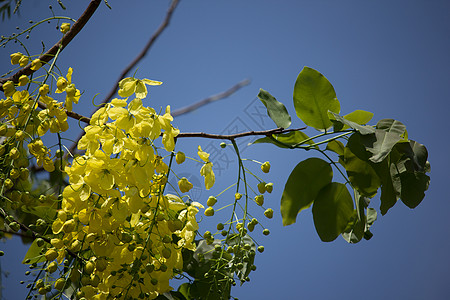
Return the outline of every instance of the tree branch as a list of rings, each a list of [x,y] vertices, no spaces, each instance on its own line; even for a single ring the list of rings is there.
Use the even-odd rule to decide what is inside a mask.
[[[76,22],[73,25],[69,31],[51,48],[45,53],[39,57],[40,61],[46,63],[50,61],[55,55],[61,46],[61,52],[82,29],[84,26],[92,16],[100,4],[102,0],[92,0],[86,9]],[[31,70],[31,63],[25,67],[21,69],[11,76],[7,78],[0,79],[0,90],[3,91],[3,85],[5,82],[10,80],[16,83],[21,75],[25,75],[29,76],[36,71]]]
[[[245,132],[229,135],[211,134],[200,132],[186,133],[182,133],[178,134],[177,138],[195,137],[204,138],[215,139],[219,139],[234,140],[234,139],[243,137],[248,136],[257,136],[259,135],[270,136],[273,134],[278,134],[290,132],[295,131],[305,130],[307,128],[305,127],[294,129],[284,129],[280,127],[280,128],[262,131],[251,131]]]
[[[173,0],[166,14],[165,18],[156,31],[155,31],[146,45],[138,55],[122,72],[118,79],[109,93],[105,98],[102,103],[108,103],[117,91],[118,82],[126,76],[130,71],[141,59],[145,57],[149,50],[156,40],[162,33],[169,24],[173,13],[175,9],[179,2],[179,0]]]
[[[175,117],[184,114],[188,113],[197,109],[202,106],[206,105],[210,103],[227,97],[234,93],[239,89],[249,84],[251,80],[247,79],[244,79],[227,90],[218,94],[209,97],[190,105],[172,112],[172,116]]]

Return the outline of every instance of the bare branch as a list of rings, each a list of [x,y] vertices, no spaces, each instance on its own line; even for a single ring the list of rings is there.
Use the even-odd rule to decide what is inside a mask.
[[[122,72],[118,79],[109,93],[105,98],[102,103],[106,103],[110,101],[116,92],[117,88],[118,82],[126,76],[135,66],[140,60],[146,56],[149,50],[156,40],[162,33],[169,24],[173,13],[175,9],[179,2],[179,0],[173,0],[166,14],[165,18],[158,28],[153,34],[149,40],[146,45],[142,50],[136,57]]]
[[[284,129],[280,127],[280,128],[262,131],[251,131],[245,132],[229,135],[211,134],[200,132],[186,133],[182,133],[178,134],[177,138],[195,137],[204,138],[215,139],[219,139],[234,140],[234,139],[243,137],[248,136],[256,136],[261,135],[266,136],[270,136],[273,134],[278,134],[290,132],[295,131],[305,130],[307,128],[305,127],[294,129]]]
[[[43,62],[49,62],[55,55],[61,46],[61,52],[82,29],[92,16],[100,4],[102,0],[92,0],[86,9],[76,22],[75,22],[70,30],[64,35],[60,41],[59,41],[51,48],[45,53],[38,58]],[[3,90],[3,83],[10,80],[17,83],[20,76],[25,75],[29,76],[36,71],[31,70],[31,63],[25,67],[21,69],[11,76],[7,78],[0,79],[0,90],[4,91]]]
[[[245,79],[238,83],[233,86],[227,90],[218,94],[209,97],[190,105],[180,109],[173,111],[172,114],[173,117],[188,113],[193,111],[197,109],[202,106],[206,105],[212,102],[228,97],[239,89],[249,84],[251,80]]]

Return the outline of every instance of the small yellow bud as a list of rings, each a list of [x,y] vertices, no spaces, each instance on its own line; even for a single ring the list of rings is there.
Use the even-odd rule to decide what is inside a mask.
[[[13,65],[18,64],[20,60],[23,56],[23,54],[19,52],[15,53],[14,53],[10,55],[11,60],[11,64]]]
[[[48,94],[49,92],[49,86],[47,84],[43,84],[39,89],[39,94],[42,96],[44,96]]]
[[[57,263],[54,261],[53,261],[47,266],[46,271],[49,273],[54,273],[57,269]]]
[[[62,91],[66,88],[68,84],[67,80],[63,77],[59,77],[57,81],[57,86],[58,90]]]
[[[270,170],[270,163],[267,161],[265,162],[261,165],[261,169],[264,173],[268,173]]]
[[[65,283],[65,279],[64,278],[61,278],[57,279],[54,285],[55,289],[59,290],[60,292],[64,287]]]
[[[53,249],[49,249],[45,254],[45,259],[46,257],[47,261],[52,261],[57,258],[58,254],[56,250]]]
[[[210,196],[207,201],[207,205],[211,207],[215,205],[217,201],[217,200],[214,196]]]
[[[29,78],[25,75],[21,75],[19,78],[18,83],[19,86],[24,86],[29,82]]]
[[[270,219],[273,218],[273,209],[269,208],[264,212],[264,214],[265,216]]]
[[[95,266],[93,262],[89,261],[88,261],[85,266],[84,270],[86,274],[90,274],[89,275],[93,273]]]
[[[62,23],[60,29],[60,30],[63,34],[67,33],[70,29],[71,26],[70,23]]]
[[[266,186],[265,182],[260,182],[259,184],[258,182],[257,188],[258,186],[258,190],[261,194],[265,193],[266,189],[265,186]]]
[[[3,86],[4,95],[7,97],[11,97],[16,91],[14,85],[15,84],[11,81],[8,81],[4,83]]]
[[[208,207],[205,211],[205,213],[204,211],[205,216],[213,216],[214,214],[214,209],[212,207]]]
[[[187,178],[183,177],[183,179],[182,177],[178,183],[179,188],[182,193],[185,193],[192,189],[193,187],[192,183],[189,182]]]
[[[273,189],[273,183],[268,183],[265,185],[265,189],[268,193],[272,193]]]
[[[175,156],[177,164],[182,164],[185,160],[185,154],[182,152],[177,152],[176,157]]]
[[[43,63],[39,60],[41,59],[34,59],[31,64],[31,70],[35,71],[41,68],[42,64]]]
[[[235,200],[240,200],[242,198],[242,194],[239,193],[235,193]]]
[[[19,65],[22,67],[25,67],[29,62],[29,58],[26,56],[22,56],[19,61]]]
[[[262,195],[256,195],[254,199],[256,203],[260,206],[262,206],[264,203],[264,196]]]

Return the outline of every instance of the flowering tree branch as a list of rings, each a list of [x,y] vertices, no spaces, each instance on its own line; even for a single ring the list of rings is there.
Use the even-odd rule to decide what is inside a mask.
[[[62,51],[82,29],[92,16],[100,4],[102,0],[92,0],[86,9],[76,22],[75,22],[70,30],[52,47],[45,53],[39,57],[40,61],[45,63],[50,61],[54,57],[60,47]],[[23,75],[27,75],[28,76],[34,73],[35,71],[31,69],[31,63],[26,66],[18,71],[14,74],[7,78],[0,79],[0,90],[4,91],[3,90],[3,84],[8,81],[18,82],[19,77]]]

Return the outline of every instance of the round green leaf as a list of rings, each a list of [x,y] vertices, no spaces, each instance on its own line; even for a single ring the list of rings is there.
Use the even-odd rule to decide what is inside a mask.
[[[312,209],[313,217],[316,230],[321,240],[325,242],[329,242],[335,240],[340,234],[344,232],[348,224],[352,217],[354,211],[352,198],[348,190],[344,184],[333,182],[324,187],[317,196]]]
[[[335,90],[329,81],[319,72],[311,68],[304,67],[298,76],[294,88],[294,93],[293,97],[294,101],[294,106],[298,117],[307,125],[320,130],[326,129],[332,126],[332,122],[329,120],[328,111],[336,113],[340,113],[340,104],[336,96]]]
[[[280,211],[281,209],[282,221],[284,226],[295,223],[297,215],[300,211],[307,208],[312,204],[320,190],[331,182],[333,174],[330,164],[319,158],[309,158],[299,163],[291,173],[285,185],[282,197]]]

